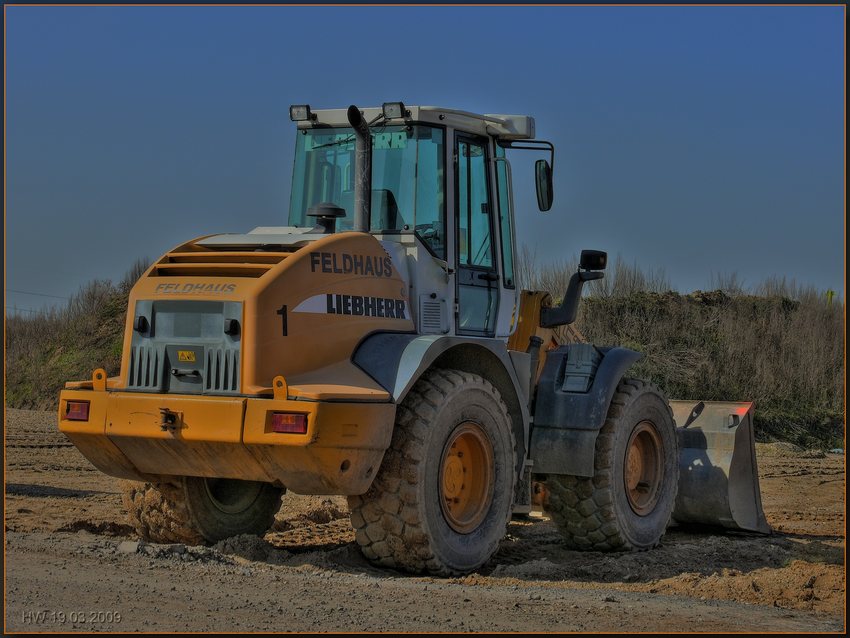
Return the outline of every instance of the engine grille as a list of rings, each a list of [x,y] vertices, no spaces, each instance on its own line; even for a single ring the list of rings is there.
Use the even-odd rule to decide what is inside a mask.
[[[237,394],[241,387],[241,340],[242,302],[187,300],[172,300],[139,300],[136,304],[133,325],[133,334],[129,354],[126,389],[130,390],[182,394]],[[234,322],[238,322],[236,331],[224,331]]]
[[[161,386],[165,359],[163,346],[153,346],[139,345],[131,347],[128,382],[128,387],[139,389],[159,390]]]
[[[290,252],[257,252],[204,250],[195,247],[191,252],[173,252],[166,255],[153,266],[149,276],[156,277],[189,276],[203,276],[259,278],[289,256]]]
[[[206,356],[206,364],[204,376],[204,385],[205,391],[214,392],[236,392],[239,387],[239,351],[227,348],[208,348]]]

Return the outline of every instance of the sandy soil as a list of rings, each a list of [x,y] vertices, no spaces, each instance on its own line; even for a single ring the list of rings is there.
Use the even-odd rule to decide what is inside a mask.
[[[6,409],[5,559],[6,631],[550,631],[841,632],[845,627],[844,456],[806,452],[780,444],[758,446],[759,466],[765,511],[776,533],[766,537],[671,528],[659,549],[635,554],[580,553],[564,549],[552,524],[542,515],[513,522],[496,556],[477,573],[456,580],[416,577],[370,567],[354,545],[344,499],[287,495],[272,531],[264,539],[237,537],[207,548],[139,543],[125,521],[116,480],[97,472],[55,428],[54,414]]]

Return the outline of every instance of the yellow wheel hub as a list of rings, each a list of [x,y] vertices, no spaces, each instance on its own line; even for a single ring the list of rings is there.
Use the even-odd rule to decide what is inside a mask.
[[[626,448],[624,475],[625,490],[630,506],[636,514],[644,516],[650,513],[657,502],[663,480],[663,461],[661,453],[662,447],[659,434],[653,423],[649,421],[642,421],[633,429]]]
[[[486,515],[493,497],[494,457],[492,444],[481,426],[473,422],[464,422],[457,426],[448,438],[442,454],[440,470],[440,504],[447,523],[458,533],[469,533],[481,524]]]

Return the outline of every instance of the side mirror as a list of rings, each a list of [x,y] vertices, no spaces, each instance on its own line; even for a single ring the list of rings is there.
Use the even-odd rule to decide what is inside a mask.
[[[580,257],[580,267],[582,270],[595,271],[605,270],[607,263],[607,252],[596,250],[582,250]]]
[[[550,210],[553,198],[552,170],[549,164],[546,160],[541,159],[536,161],[535,166],[535,176],[538,205],[539,209],[544,212]]]

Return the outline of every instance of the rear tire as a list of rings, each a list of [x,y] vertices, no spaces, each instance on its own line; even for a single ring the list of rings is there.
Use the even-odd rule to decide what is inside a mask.
[[[260,535],[269,529],[280,506],[280,500],[283,490],[266,483],[228,479],[208,479],[196,477],[176,477],[171,481],[155,483],[122,481],[123,500],[130,523],[142,539],[153,542],[197,545],[220,540],[242,534]]]
[[[606,420],[596,440],[594,467],[595,471],[593,478],[564,475],[550,475],[546,483],[548,490],[548,510],[562,534],[565,544],[575,549],[592,550],[645,550],[658,545],[670,521],[678,487],[678,445],[675,424],[669,404],[658,388],[641,380],[624,378],[618,386],[609,408]]]
[[[391,444],[370,489],[363,495],[349,497],[348,501],[357,541],[365,557],[374,563],[415,573],[427,572],[438,575],[456,575],[470,572],[485,563],[497,549],[511,516],[516,481],[514,439],[506,406],[497,389],[479,375],[452,369],[435,369],[424,373],[399,407]]]

